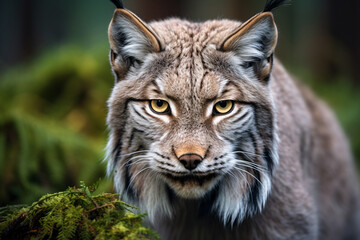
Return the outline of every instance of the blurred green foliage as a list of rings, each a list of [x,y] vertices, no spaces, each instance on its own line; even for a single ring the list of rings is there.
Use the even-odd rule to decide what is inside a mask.
[[[353,85],[351,78],[345,74],[339,74],[327,79],[319,79],[312,73],[302,68],[292,69],[292,71],[296,77],[306,84],[315,92],[317,96],[324,100],[327,104],[334,112],[344,130],[347,137],[348,137],[357,167],[360,171],[360,128],[358,127],[360,122],[360,99],[359,88]]]
[[[44,194],[63,190],[68,186],[73,186],[81,180],[91,183],[105,175],[105,164],[102,163],[107,134],[105,121],[107,109],[106,102],[113,85],[113,78],[108,60],[108,47],[88,49],[71,46],[66,46],[49,52],[35,60],[29,66],[19,66],[11,69],[0,76],[0,204],[31,203]],[[360,95],[345,76],[337,76],[327,82],[322,81],[300,68],[291,71],[297,76],[312,87],[336,112],[350,139],[356,158],[360,159],[360,130],[357,126],[360,119]],[[111,192],[111,183],[107,181],[102,181],[99,188]]]
[[[113,79],[107,57],[107,49],[80,49],[75,47],[67,46],[50,52],[36,60],[29,66],[20,66],[12,69],[1,76],[0,85],[0,188],[0,204],[17,203],[30,203],[45,193],[59,191],[80,181],[94,182],[100,177],[104,177],[103,151],[106,140],[106,130],[105,121],[107,109],[106,102],[113,84]],[[110,183],[103,182],[104,188],[109,189]]]

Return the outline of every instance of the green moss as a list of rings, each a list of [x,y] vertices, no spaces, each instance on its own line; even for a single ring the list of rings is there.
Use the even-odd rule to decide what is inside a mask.
[[[158,239],[158,235],[148,228],[142,225],[144,214],[136,214],[131,211],[133,207],[119,200],[117,195],[109,193],[94,194],[96,186],[88,187],[81,181],[80,188],[70,187],[66,191],[45,195],[35,202],[30,206],[11,206],[0,208],[0,239],[7,239],[94,239],[125,239],[129,240],[142,239]]]

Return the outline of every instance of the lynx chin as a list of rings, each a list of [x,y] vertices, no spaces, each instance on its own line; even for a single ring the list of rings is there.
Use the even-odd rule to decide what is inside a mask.
[[[110,132],[107,148],[107,173],[113,177],[116,191],[121,194],[123,200],[139,207],[139,211],[148,213],[148,223],[165,239],[360,239],[359,194],[355,169],[347,141],[332,112],[305,87],[290,76],[277,59],[273,57],[278,35],[271,10],[285,2],[284,0],[268,0],[264,10],[244,23],[228,20],[217,20],[195,23],[175,18],[147,23],[128,10],[124,9],[120,0],[112,0],[117,6],[108,30],[110,45],[110,60],[115,79],[115,84],[108,105],[109,109],[107,121]]]

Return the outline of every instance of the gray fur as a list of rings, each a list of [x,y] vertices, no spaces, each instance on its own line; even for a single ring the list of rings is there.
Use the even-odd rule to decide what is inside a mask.
[[[137,47],[127,40],[125,46],[114,46],[117,32],[110,26],[110,40],[113,50],[121,55],[111,57],[113,70],[118,80],[108,101],[109,111],[107,120],[110,132],[107,149],[108,173],[114,177],[115,188],[125,200],[139,207],[141,212],[147,212],[149,224],[157,230],[163,239],[346,239],[358,239],[355,226],[359,223],[359,205],[357,180],[347,142],[331,111],[306,88],[297,84],[272,56],[278,34],[268,14],[264,24],[255,24],[251,30],[242,35],[225,51],[220,50],[225,40],[241,27],[241,23],[227,20],[208,21],[203,23],[196,23],[175,19],[150,23],[148,27],[152,32],[143,32],[134,22],[124,21],[128,37],[144,33],[136,44],[144,43],[144,48]],[[204,159],[194,172],[189,172],[177,159],[183,151],[200,153]],[[154,113],[148,104],[150,99],[162,99],[170,103],[171,115]],[[215,104],[221,100],[234,100],[235,108],[228,114],[217,116],[212,113]],[[149,48],[146,34],[153,34],[163,47],[162,51],[142,51]],[[266,42],[256,44],[242,39],[257,39],[259,32],[268,32]],[[121,52],[140,61],[138,64],[128,64]],[[251,59],[249,52],[256,55],[253,63],[247,64]]]

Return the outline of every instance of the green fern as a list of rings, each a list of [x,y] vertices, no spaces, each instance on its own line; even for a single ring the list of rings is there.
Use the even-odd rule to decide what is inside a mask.
[[[0,239],[56,239],[60,240],[75,239],[127,239],[131,240],[140,239],[158,239],[158,235],[148,228],[144,227],[142,223],[144,215],[139,215],[132,212],[133,207],[119,200],[117,195],[109,193],[94,194],[95,187],[88,187],[82,182],[79,188],[70,188],[63,192],[45,195],[35,202],[30,206],[23,208],[9,207],[0,209]]]

